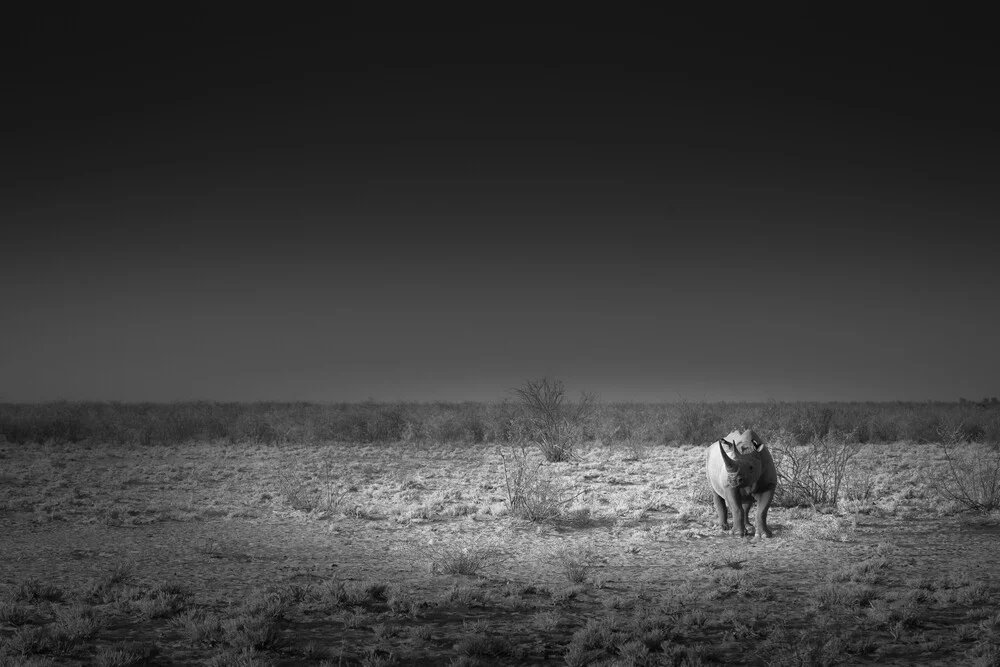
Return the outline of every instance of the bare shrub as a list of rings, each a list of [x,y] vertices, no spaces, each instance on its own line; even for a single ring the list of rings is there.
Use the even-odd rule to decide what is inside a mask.
[[[966,437],[965,430],[960,426],[941,430],[939,434],[941,445],[948,463],[950,475],[946,483],[938,484],[939,490],[945,495],[970,510],[985,513],[1000,508],[1000,450],[981,447],[971,447],[963,452],[958,452],[956,448]]]
[[[850,462],[859,452],[862,445],[833,431],[807,445],[777,444],[772,446],[779,479],[776,502],[779,506],[816,505],[835,505],[838,501]]]
[[[506,554],[495,544],[456,544],[440,543],[433,540],[428,543],[420,546],[420,552],[430,555],[432,571],[437,574],[452,574],[472,576],[477,574],[484,568],[497,566],[507,558]]]
[[[565,576],[570,583],[576,584],[580,584],[587,581],[590,568],[587,564],[585,559],[580,554],[565,550],[558,554],[557,559],[561,566]]]
[[[565,403],[565,388],[561,381],[545,378],[538,380],[529,380],[514,391],[526,413],[531,427],[530,436],[548,461],[553,462],[572,460],[574,444],[584,438],[590,422],[596,414],[597,400],[593,394],[583,393],[579,402],[575,404]]]
[[[543,462],[532,455],[525,443],[520,446],[498,447],[496,451],[501,460],[508,508],[512,516],[534,522],[543,522],[555,519],[561,515],[564,507],[577,496],[567,498],[563,487],[555,482],[543,467]]]
[[[337,461],[332,457],[327,456],[322,459],[313,471],[284,469],[277,472],[277,480],[275,484],[275,490],[292,509],[307,512],[315,512],[321,519],[345,512],[346,508],[345,500],[350,493],[350,487],[344,488],[339,482],[340,473]]]
[[[292,509],[310,512],[317,503],[317,498],[313,486],[306,480],[294,473],[286,470],[279,470],[278,475],[277,491]]]

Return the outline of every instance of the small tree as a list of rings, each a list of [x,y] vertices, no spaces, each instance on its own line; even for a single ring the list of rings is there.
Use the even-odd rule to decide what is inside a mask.
[[[514,391],[525,411],[532,427],[531,439],[537,444],[547,461],[552,462],[571,460],[573,454],[574,440],[582,438],[586,427],[594,416],[597,408],[597,399],[593,394],[583,393],[580,402],[574,405],[565,403],[565,389],[561,381],[545,378],[538,380],[529,380]]]
[[[829,432],[808,445],[800,446],[790,445],[785,447],[777,445],[773,447],[779,480],[780,504],[787,505],[807,504],[812,505],[836,505],[850,462],[859,452],[862,445],[834,432]]]

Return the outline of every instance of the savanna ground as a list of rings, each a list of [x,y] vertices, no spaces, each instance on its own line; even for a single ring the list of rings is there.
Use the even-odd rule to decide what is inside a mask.
[[[455,664],[775,664],[1000,664],[1000,517],[995,510],[971,512],[957,485],[998,469],[996,449],[961,436],[970,420],[937,415],[937,430],[952,446],[930,441],[866,442],[842,432],[799,438],[786,427],[753,426],[776,453],[788,452],[801,463],[817,452],[850,452],[836,500],[814,501],[818,486],[785,493],[769,515],[773,539],[736,539],[717,528],[704,474],[705,441],[645,437],[652,430],[633,422],[621,439],[622,425],[599,412],[596,436],[570,428],[560,436],[573,445],[565,460],[548,461],[528,437],[503,437],[488,421],[482,438],[448,439],[410,436],[350,442],[300,438],[197,437],[158,441],[153,427],[135,430],[139,442],[92,437],[30,439],[20,407],[2,414],[6,443],[0,444],[0,664],[209,664],[218,665]],[[720,408],[702,407],[695,420],[722,435],[743,421]],[[250,433],[283,430],[254,417]],[[814,473],[799,466],[798,484]],[[509,405],[498,410],[509,427]]]

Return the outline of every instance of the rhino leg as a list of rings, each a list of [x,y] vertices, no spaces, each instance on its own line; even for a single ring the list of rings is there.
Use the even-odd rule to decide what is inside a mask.
[[[724,498],[713,492],[713,499],[719,519],[719,524],[722,531],[728,531],[729,527],[727,519],[727,511],[726,502]]]
[[[737,537],[743,537],[747,534],[745,521],[747,514],[744,510],[743,504],[739,492],[735,489],[726,489],[730,492],[728,500],[733,516],[733,523],[732,534]]]
[[[757,536],[769,538],[773,535],[771,530],[767,527],[766,523],[768,510],[773,498],[774,492],[774,488],[756,494],[757,503],[756,530]]]
[[[749,523],[750,511],[754,501],[752,497],[750,499],[744,500],[742,504],[743,510],[743,514],[746,520],[747,526],[747,531],[749,532],[750,527]]]

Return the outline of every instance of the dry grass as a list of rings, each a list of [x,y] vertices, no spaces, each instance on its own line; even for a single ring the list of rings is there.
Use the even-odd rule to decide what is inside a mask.
[[[853,664],[940,662],[988,665],[1000,642],[998,580],[983,565],[983,546],[1000,523],[993,514],[972,516],[928,480],[947,478],[948,461],[935,443],[862,445],[842,482],[839,503],[821,508],[772,508],[773,540],[743,541],[718,533],[704,483],[704,447],[648,442],[635,428],[630,441],[645,443],[641,452],[624,440],[576,442],[571,462],[532,461],[552,490],[558,510],[541,521],[517,515],[496,444],[436,443],[417,437],[396,444],[316,442],[231,442],[131,445],[87,444],[0,445],[0,517],[6,560],[0,578],[0,665],[11,664],[386,664],[658,663]]]

